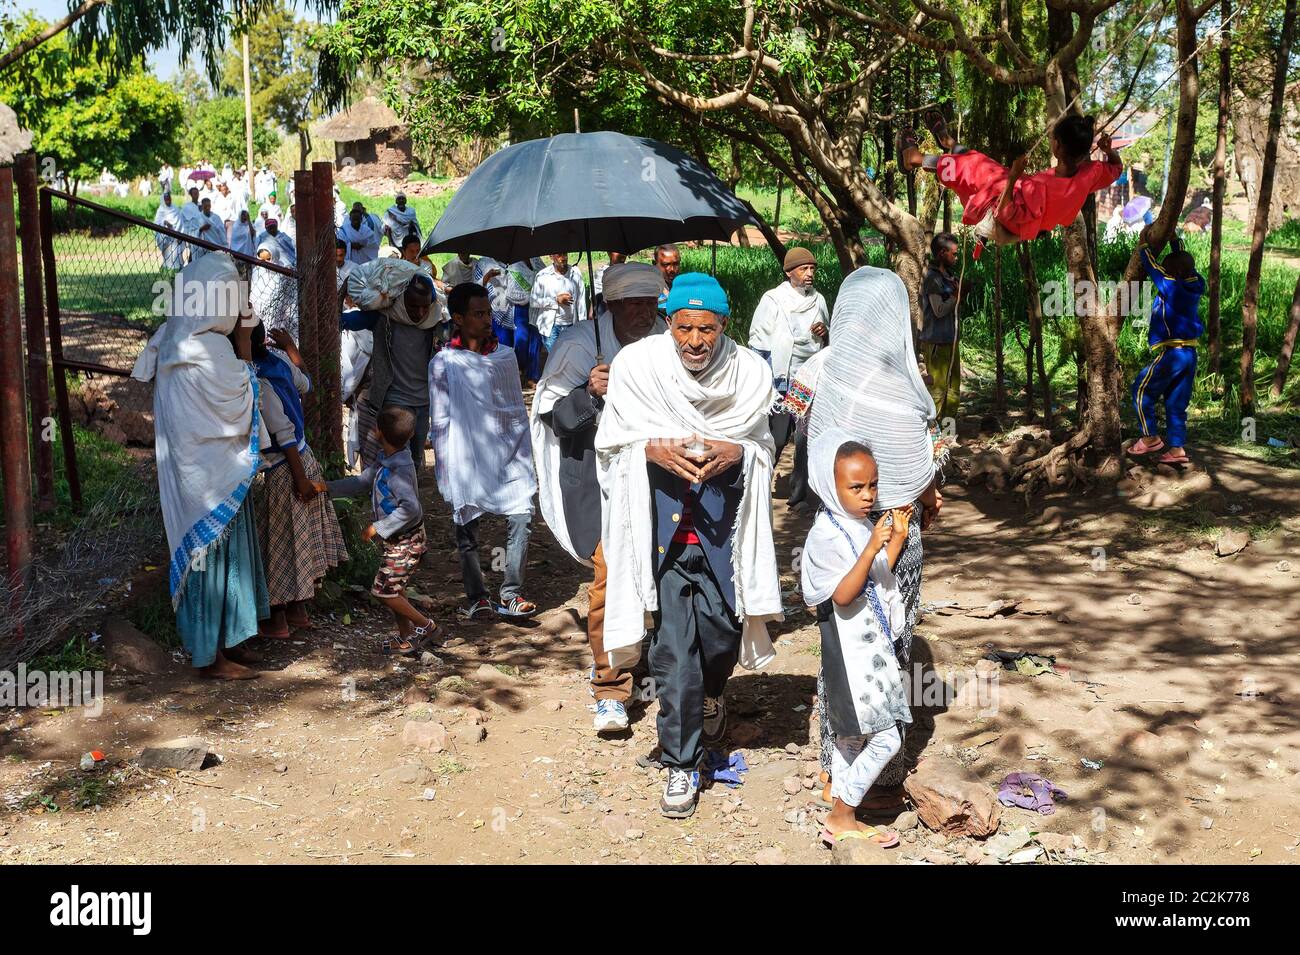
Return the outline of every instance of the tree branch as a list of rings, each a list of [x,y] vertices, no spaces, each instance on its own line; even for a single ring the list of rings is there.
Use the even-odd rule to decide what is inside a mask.
[[[40,33],[20,42],[0,56],[0,71],[5,70],[32,50],[66,30],[97,7],[107,4],[109,0],[85,0],[78,8],[69,12],[64,18],[51,24]]]

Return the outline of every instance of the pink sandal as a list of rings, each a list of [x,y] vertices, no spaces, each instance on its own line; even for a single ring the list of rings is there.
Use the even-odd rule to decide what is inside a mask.
[[[1190,463],[1190,459],[1186,452],[1179,448],[1180,454],[1175,454],[1173,450],[1167,452],[1158,459],[1158,463],[1162,464],[1177,465],[1182,465]]]
[[[1127,450],[1127,454],[1134,457],[1139,457],[1158,452],[1165,448],[1165,443],[1158,435],[1149,440],[1145,435],[1133,443]]]

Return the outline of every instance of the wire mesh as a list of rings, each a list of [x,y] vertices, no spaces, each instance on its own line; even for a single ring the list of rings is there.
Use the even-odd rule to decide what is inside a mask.
[[[133,365],[155,330],[184,306],[185,291],[175,280],[179,270],[194,259],[213,252],[209,245],[230,246],[231,224],[211,221],[207,229],[191,214],[175,229],[54,190],[46,190],[51,206],[44,243],[52,250],[54,295],[48,296],[51,365],[55,376],[65,376],[85,511],[70,534],[37,542],[35,562],[21,574],[0,573],[0,671],[32,659],[73,626],[100,613],[107,593],[148,562],[166,564],[153,454],[154,431],[152,386],[129,378]],[[254,229],[233,251],[255,317],[271,329],[286,328],[297,343],[304,330],[299,317],[302,276],[312,276],[327,248],[322,236],[300,253],[291,228],[271,237],[265,227]]]

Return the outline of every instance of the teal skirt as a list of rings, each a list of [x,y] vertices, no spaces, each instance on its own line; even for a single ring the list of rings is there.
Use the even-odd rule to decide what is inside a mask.
[[[212,547],[207,556],[205,570],[191,570],[186,579],[181,599],[177,607],[177,629],[195,667],[206,667],[214,662],[219,649],[233,647],[258,633],[258,619],[269,616],[268,593],[251,503],[247,497],[222,540]]]

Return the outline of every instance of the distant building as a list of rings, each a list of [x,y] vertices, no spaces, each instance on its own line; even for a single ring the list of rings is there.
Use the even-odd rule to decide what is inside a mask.
[[[316,125],[314,131],[315,137],[335,142],[335,166],[345,178],[383,177],[402,180],[410,174],[412,163],[412,142],[406,127],[392,109],[374,97],[366,97],[345,110]]]

